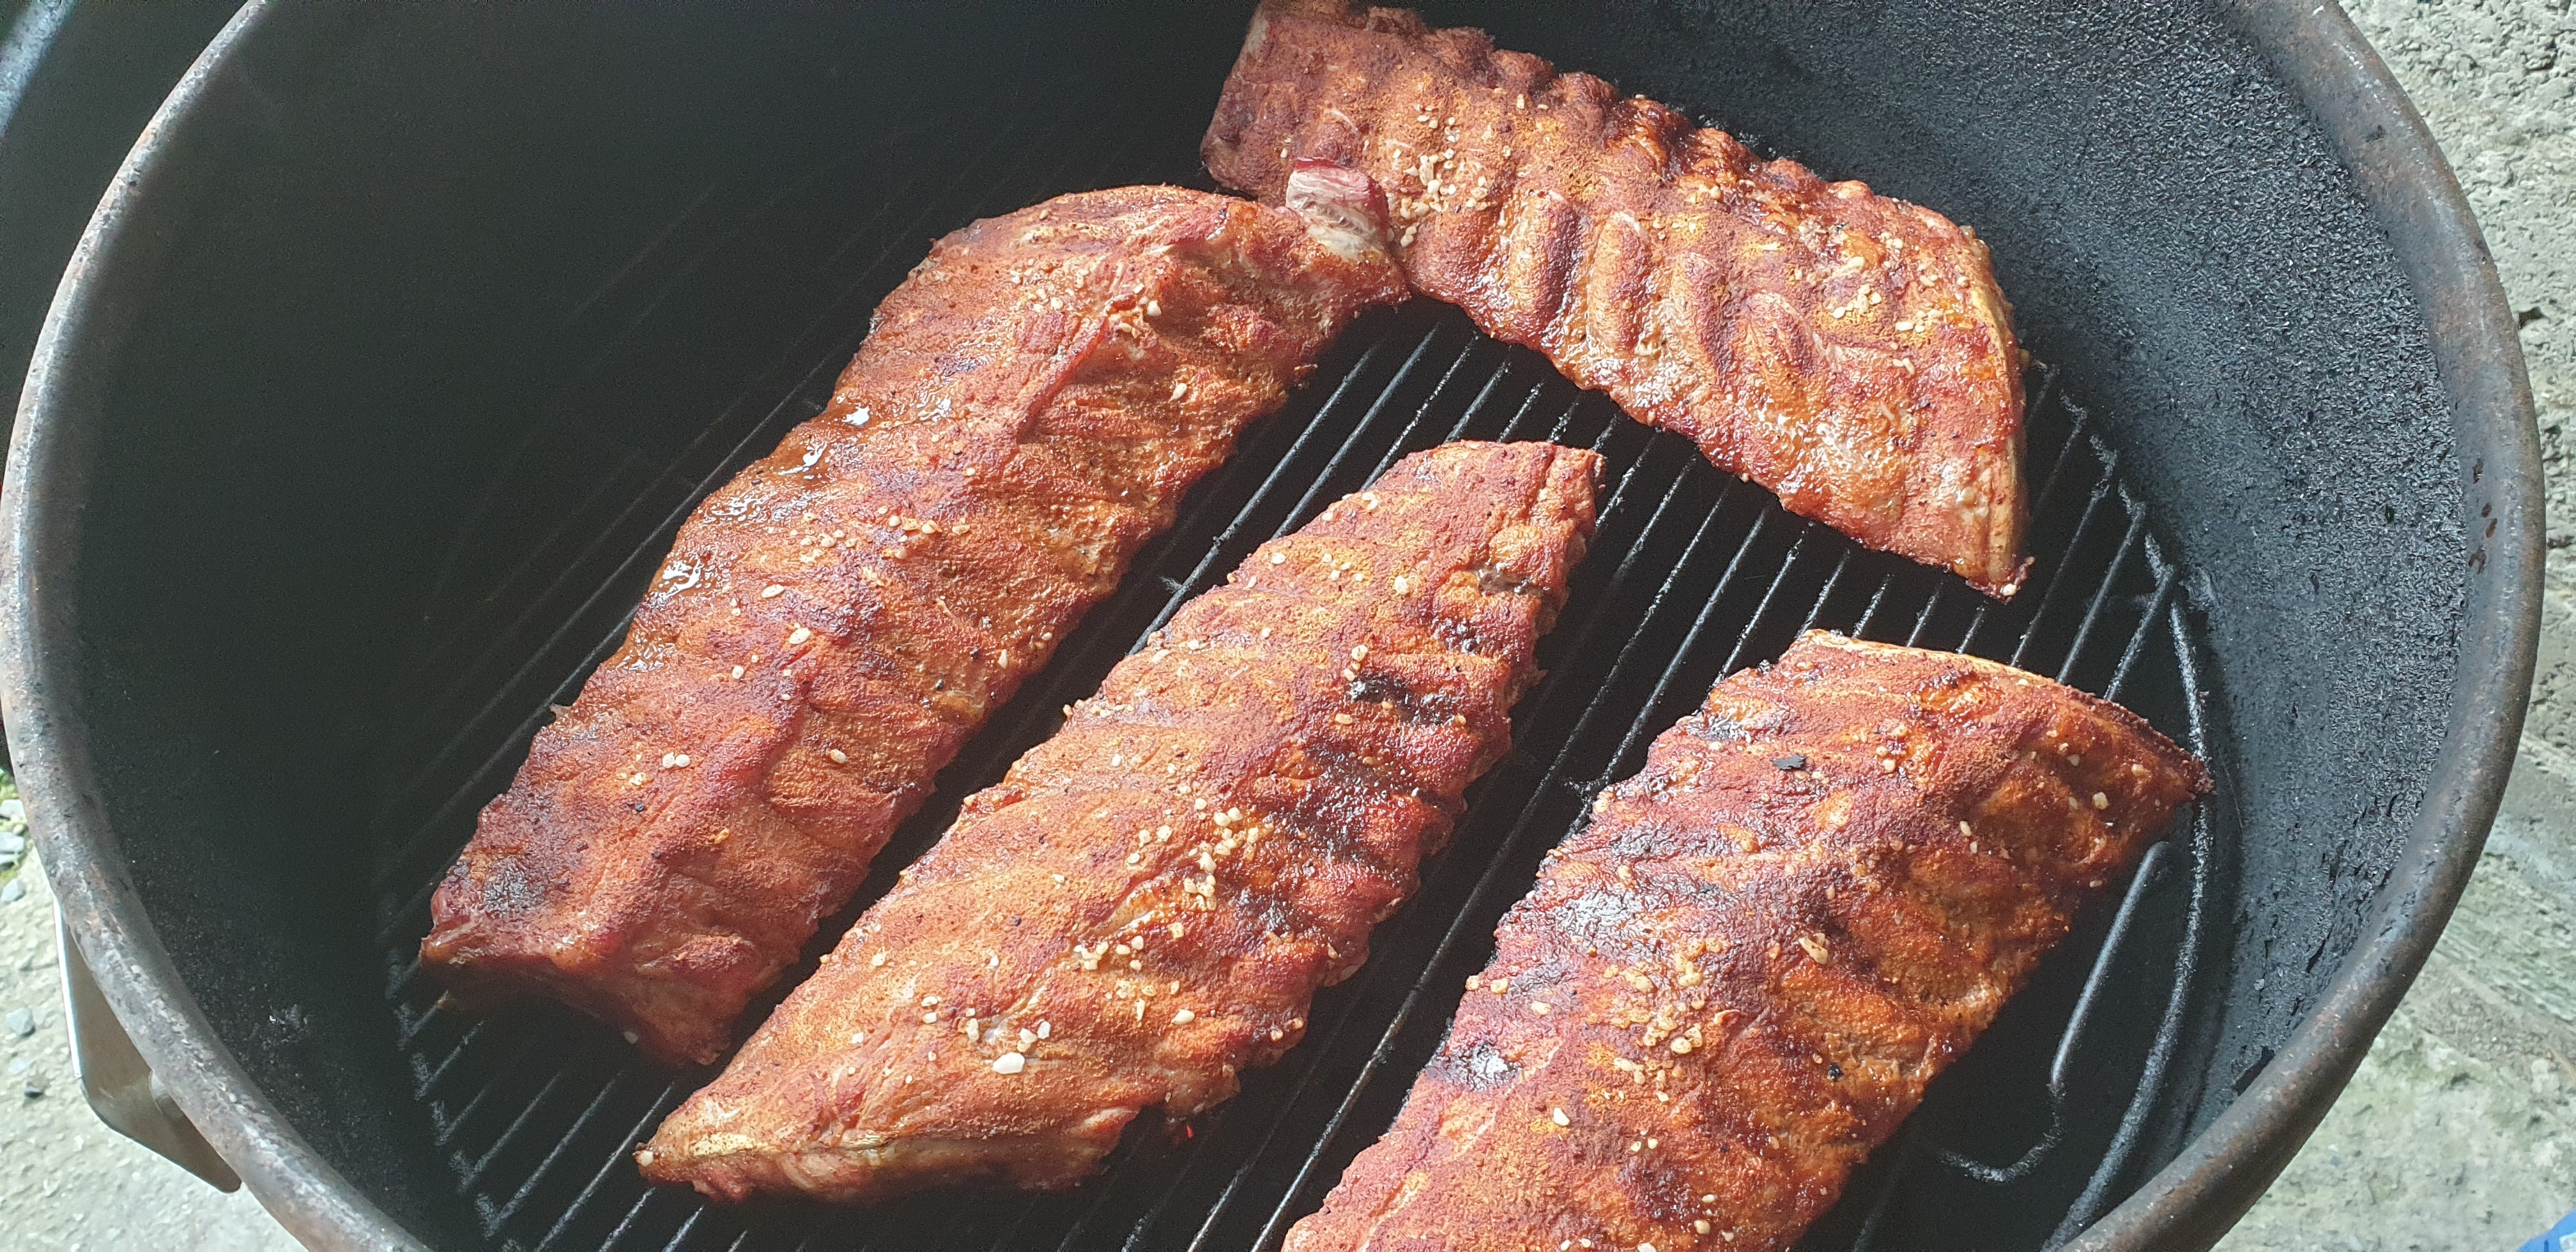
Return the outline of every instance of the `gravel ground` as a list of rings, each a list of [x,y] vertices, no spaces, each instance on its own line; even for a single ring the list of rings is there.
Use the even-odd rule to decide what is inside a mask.
[[[288,1252],[298,1246],[244,1190],[226,1195],[105,1127],[89,1110],[72,1072],[55,947],[53,898],[33,861],[0,880],[0,1249],[196,1250],[200,1252]]]
[[[2347,6],[2429,120],[2476,208],[2522,326],[2549,467],[2551,561],[2541,677],[2514,782],[2482,866],[2438,949],[2334,1111],[2270,1193],[2220,1247],[2226,1252],[2514,1248],[2576,1206],[2576,901],[2576,547],[2576,441],[2576,141],[2576,0],[2355,0]],[[51,898],[33,865],[0,874],[0,1247],[261,1250],[294,1247],[245,1191],[225,1196],[101,1126],[87,1109],[71,1076],[53,945]]]

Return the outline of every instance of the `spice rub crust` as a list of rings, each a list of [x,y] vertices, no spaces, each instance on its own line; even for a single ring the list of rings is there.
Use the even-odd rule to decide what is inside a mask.
[[[1677,110],[1526,54],[1498,50],[1478,29],[1432,29],[1410,10],[1354,7],[1341,0],[1268,0],[1259,7],[1201,148],[1222,183],[1276,201],[1299,162],[1337,162],[1373,177],[1390,199],[1399,260],[1417,291],[1463,307],[1487,334],[1542,351],[1574,382],[1609,393],[1635,419],[1690,437],[1716,465],[1772,489],[1791,512],[1823,521],[1864,544],[1955,572],[1986,593],[2011,598],[2026,572],[2023,360],[1986,246],[1967,227],[1854,182],[1829,182],[1790,160],[1762,161],[1725,131],[1699,126]]]
[[[1415,890],[1419,860],[1446,839],[1470,783],[1510,749],[1510,708],[1538,673],[1532,659],[1591,533],[1596,455],[1553,445],[1457,443],[1412,455],[1296,533],[1263,545],[1221,586],[1191,601],[997,785],[968,799],[956,824],[851,930],[712,1084],[679,1108],[637,1157],[647,1176],[729,1199],[782,1190],[853,1202],[936,1184],[988,1179],[1026,1188],[1061,1189],[1087,1176],[1146,1108],[1188,1117],[1232,1096],[1242,1070],[1272,1063],[1301,1039],[1313,992],[1350,975],[1366,957],[1371,929]]]
[[[1675,1252],[1782,1252],[1835,1201],[1852,1170],[1918,1106],[1927,1082],[1969,1046],[2085,904],[2124,875],[2182,805],[2208,787],[2200,763],[2125,709],[1994,662],[1809,633],[1773,665],[1722,679],[1699,710],[1656,739],[1643,770],[1601,794],[1591,823],[1552,853],[1535,888],[1499,924],[1497,955],[1468,985],[1450,1034],[1386,1135],[1356,1159],[1322,1207],[1288,1235],[1288,1252],[1557,1248],[1566,1243]]]
[[[436,893],[422,961],[466,1005],[548,994],[621,1027],[648,1053],[667,1062],[710,1062],[733,1042],[732,1020],[797,957],[820,920],[848,900],[897,824],[921,805],[936,774],[1119,578],[1139,546],[1169,525],[1182,494],[1229,453],[1245,424],[1278,408],[1327,342],[1364,308],[1403,298],[1401,277],[1382,252],[1353,244],[1346,210],[1323,225],[1299,213],[1176,187],[1142,187],[1069,195],[947,236],[877,309],[872,331],[824,410],[707,499],[685,523],[620,647],[536,739],[512,786],[481,813],[476,833]]]

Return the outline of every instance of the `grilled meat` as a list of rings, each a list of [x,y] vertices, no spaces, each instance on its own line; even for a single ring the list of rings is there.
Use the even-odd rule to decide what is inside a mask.
[[[873,330],[823,412],[709,498],[687,522],[623,644],[536,742],[511,788],[484,809],[475,835],[439,889],[422,960],[466,1002],[547,993],[621,1027],[664,1061],[713,1061],[732,1041],[731,1020],[796,957],[821,918],[846,901],[897,824],[921,804],[936,773],[1119,577],[1136,548],[1169,524],[1183,492],[1228,454],[1245,423],[1276,409],[1333,335],[1365,307],[1401,298],[1401,275],[1352,228],[1366,204],[1303,215],[1200,192],[1148,186],[1067,196],[951,234],[877,309]],[[1366,184],[1300,185],[1306,202]]]
[[[1721,680],[1702,708],[1657,739],[1642,772],[1602,794],[1591,824],[1554,852],[1536,888],[1500,923],[1496,958],[1469,986],[1448,1038],[1386,1136],[1356,1159],[1322,1209],[1291,1232],[1289,1252],[1560,1248],[1567,1242],[1674,1252],[1784,1250],[1833,1203],[1851,1170],[1917,1106],[1927,1081],[1969,1045],[2069,925],[2070,914],[2129,869],[2182,803],[2207,787],[2200,764],[2128,711],[2032,675],[1980,660],[1810,633],[1772,666]]]
[[[1312,994],[1361,965],[1372,928],[1415,889],[1419,859],[1445,839],[1470,783],[1509,749],[1509,709],[1535,675],[1532,648],[1551,623],[1591,530],[1596,456],[1548,444],[1466,444],[1416,454],[1297,533],[1262,546],[1223,586],[1192,601],[998,785],[969,799],[955,827],[852,929],[717,1079],[678,1110],[637,1157],[647,1176],[731,1200],[767,1190],[859,1201],[929,1184],[991,1178],[1028,1188],[1062,1188],[1089,1174],[1144,1108],[1190,1116],[1233,1095],[1241,1070],[1272,1063],[1300,1040]]]
[[[1260,7],[1201,149],[1211,171],[1228,186],[1276,199],[1297,162],[1336,162],[1372,176],[1392,199],[1401,263],[1416,290],[1464,307],[1489,335],[1543,351],[1576,383],[1607,392],[1638,420],[1691,437],[1717,465],[1775,490],[1790,511],[1826,522],[1865,544],[1954,571],[1989,594],[2010,598],[2026,570],[2022,360],[1985,246],[1965,227],[1852,182],[1828,183],[1792,161],[1761,161],[1729,135],[1583,73],[1560,74],[1538,57],[1496,50],[1480,30],[1432,30],[1409,10],[1352,8],[1341,0],[1267,0]]]

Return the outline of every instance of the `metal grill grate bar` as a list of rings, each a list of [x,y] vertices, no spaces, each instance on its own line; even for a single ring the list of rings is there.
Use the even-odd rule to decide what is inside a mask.
[[[2152,627],[2160,622],[2177,584],[2177,571],[2154,558],[2154,548],[2151,541],[2147,547],[2151,562],[2160,568],[2154,590],[2139,624],[2124,648],[2112,678],[2106,683],[2101,693],[2104,698],[2117,701],[2152,636]]]
[[[1361,447],[1363,438],[1374,431],[1383,417],[1394,410],[1395,388],[1401,387],[1419,365],[1429,357],[1438,334],[1426,335],[1387,387],[1308,485],[1282,521],[1266,536],[1273,540],[1290,531],[1313,510],[1318,494],[1341,477],[1340,472]],[[1173,587],[1146,634],[1158,633],[1168,622],[1170,617],[1220,565],[1234,563],[1223,559],[1232,553],[1233,543],[1214,545],[1191,572],[1187,581]],[[1434,397],[1455,375],[1455,371],[1475,345],[1470,341],[1462,345],[1455,360],[1434,385]],[[1234,539],[1239,532],[1231,527],[1223,538]],[[1141,638],[1135,647],[1144,646]]]
[[[445,1124],[435,1140],[440,1147],[446,1147],[461,1127],[469,1123],[501,1076],[517,1071],[522,1063],[539,1045],[539,1037],[531,1032],[508,1056],[485,1083],[455,1107],[453,1115],[444,1119]],[[433,1101],[433,1108],[447,1107],[445,1103],[433,1099],[436,1089],[454,1063],[469,1052],[466,1043],[460,1043],[421,1086],[421,1099]]]
[[[614,1248],[623,1243],[625,1238],[636,1226],[643,1213],[657,1199],[665,1197],[671,1193],[647,1190],[642,1192],[627,1209],[623,1217],[602,1242],[602,1248]],[[565,1221],[569,1220],[575,1214],[567,1213]]]
[[[559,1071],[553,1076],[548,1078],[531,1099],[524,1105],[502,1133],[474,1159],[460,1180],[460,1190],[470,1194],[475,1191],[484,1175],[563,1083],[566,1071]]]
[[[2186,1009],[2200,991],[2210,938],[2209,916],[2218,833],[2213,822],[2211,804],[2204,802],[2192,808],[2188,870],[2192,881],[2178,947],[2180,960],[2137,1084],[2128,1101],[2112,1139],[2081,1193],[2051,1237],[2052,1244],[2070,1238],[2111,1205],[2111,1191],[2141,1149],[2143,1132],[2157,1094],[2177,1064]],[[2172,647],[2179,683],[2185,698],[2181,716],[2188,728],[2186,740],[2205,760],[2209,757],[2197,657],[2192,646],[2191,626],[2182,607],[2176,604],[2150,620],[2159,622]],[[2159,601],[2170,591],[2173,572],[2168,566],[2160,576]]]
[[[622,1151],[610,1155],[594,1170],[589,1180],[537,1242],[535,1252],[543,1252],[557,1246],[578,1218],[586,1213],[598,1197],[611,1190],[644,1189],[622,1170],[628,1159]],[[620,1142],[639,1140],[647,1136],[679,1101],[683,1094],[682,1083],[668,1082],[642,1116],[629,1123]],[[630,1182],[629,1188],[613,1187],[612,1179]]]
[[[491,1223],[494,1228],[504,1225],[526,1202],[529,1196],[540,1186],[573,1145],[598,1118],[610,1099],[635,1071],[621,1070],[598,1090],[512,1194],[509,1199],[494,1215]]]
[[[1799,629],[1802,632],[1815,628],[1829,602],[1853,564],[1854,550],[1847,548],[1838,554],[1834,568],[1818,591],[1801,622]]]

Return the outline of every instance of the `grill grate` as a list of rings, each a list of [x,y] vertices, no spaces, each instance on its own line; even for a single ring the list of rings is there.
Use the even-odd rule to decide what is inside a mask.
[[[379,765],[381,804],[373,824],[392,1032],[444,1157],[494,1249],[1271,1248],[1387,1123],[1444,1030],[1465,978],[1487,959],[1492,926],[1602,785],[1636,769],[1650,740],[1730,670],[1771,657],[1809,625],[2002,659],[2123,700],[2204,754],[2195,635],[2170,561],[2089,417],[2045,374],[2034,394],[2029,465],[2036,491],[2033,579],[2009,606],[1782,512],[1767,493],[1714,471],[1685,440],[1641,428],[1528,353],[1481,337],[1457,311],[1424,302],[1362,320],[1283,415],[1261,424],[1185,504],[1180,520],[943,778],[938,802],[903,830],[832,937],[947,825],[959,797],[990,782],[1183,601],[1407,452],[1457,438],[1550,439],[1600,450],[1609,461],[1597,538],[1541,659],[1549,674],[1518,710],[1516,751],[1471,792],[1470,812],[1410,903],[1380,928],[1363,971],[1317,998],[1306,1043],[1220,1108],[1186,1125],[1133,1129],[1100,1178],[1061,1196],[940,1193],[853,1213],[782,1202],[712,1209],[687,1192],[645,1188],[626,1155],[705,1074],[644,1067],[610,1031],[548,1004],[473,1019],[441,1009],[415,958],[430,891],[484,802],[506,785],[536,726],[614,646],[671,534],[696,498],[820,408],[871,307],[939,227],[1032,201],[1055,189],[1170,176],[1170,109],[1061,107],[965,162],[856,154],[762,199],[711,189],[617,285],[578,314],[601,342],[567,396],[664,347],[659,319],[758,254],[811,252],[777,243],[780,222],[830,203],[849,240],[803,273],[801,320],[777,339],[795,345],[687,436],[608,449],[569,419],[539,428],[496,484],[461,553],[505,543],[516,565],[474,573],[462,557],[434,599],[406,706],[414,728]],[[2082,1228],[2139,1177],[2156,1093],[2199,1064],[2180,1028],[2203,967],[2219,831],[2199,814],[2151,855],[2118,906],[2089,917],[1802,1246],[1809,1249],[2047,1246]],[[854,230],[841,208],[874,168],[920,170]],[[528,490],[570,501],[541,531],[507,515]],[[579,494],[559,482],[567,447],[598,468]],[[945,133],[895,131],[884,145],[936,145]]]

